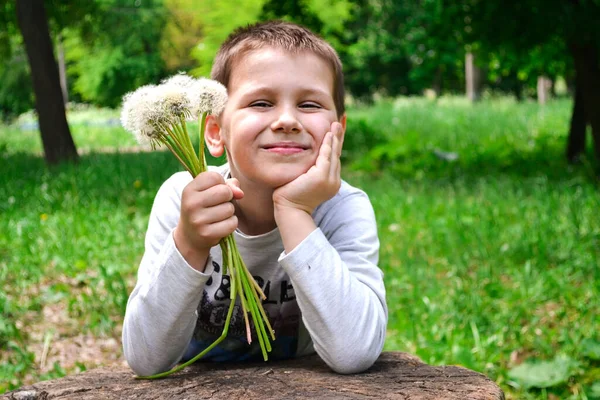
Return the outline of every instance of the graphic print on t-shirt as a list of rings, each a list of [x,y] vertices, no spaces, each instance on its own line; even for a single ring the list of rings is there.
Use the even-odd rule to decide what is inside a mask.
[[[300,319],[300,312],[289,277],[279,268],[269,275],[269,279],[259,276],[253,276],[257,283],[261,288],[267,298],[263,302],[263,306],[275,333],[276,340],[272,343],[272,350],[268,355],[270,360],[290,358],[294,356],[297,350]],[[222,335],[230,304],[230,275],[222,274],[221,266],[217,261],[213,261],[214,272],[206,284],[201,301],[198,307],[198,318],[193,338],[184,356],[183,361],[191,358],[206,348]],[[203,357],[204,360],[223,361],[262,360],[262,354],[259,342],[254,329],[254,325],[250,319],[252,338],[252,343],[248,346],[246,332],[246,328],[241,306],[238,299],[233,311],[227,336],[222,342]]]

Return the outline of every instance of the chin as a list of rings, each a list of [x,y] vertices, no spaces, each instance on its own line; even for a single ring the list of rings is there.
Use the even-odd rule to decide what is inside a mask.
[[[268,186],[274,189],[282,186],[294,180],[307,171],[309,169],[303,170],[296,170],[292,169],[282,168],[285,171],[273,171],[265,180]]]

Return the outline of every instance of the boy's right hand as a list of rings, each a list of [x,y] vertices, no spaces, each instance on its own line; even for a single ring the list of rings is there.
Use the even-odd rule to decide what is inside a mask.
[[[180,217],[179,222],[174,232],[174,239],[176,247],[189,264],[196,270],[203,271],[211,248],[218,244],[220,240],[233,232],[237,227],[238,223],[232,199],[241,199],[244,195],[236,178],[226,180],[217,172],[208,171],[200,174],[184,188],[182,195]]]

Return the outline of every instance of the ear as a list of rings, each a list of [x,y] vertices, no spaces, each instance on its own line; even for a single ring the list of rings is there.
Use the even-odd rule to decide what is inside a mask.
[[[206,119],[205,132],[205,142],[209,150],[210,154],[214,157],[220,157],[224,152],[225,145],[224,144],[223,135],[218,119],[212,115],[208,115]]]

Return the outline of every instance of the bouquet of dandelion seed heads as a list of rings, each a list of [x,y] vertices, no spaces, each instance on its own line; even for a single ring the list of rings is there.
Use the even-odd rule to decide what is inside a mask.
[[[204,151],[204,136],[206,116],[210,114],[218,115],[223,111],[227,98],[226,88],[216,81],[202,78],[196,80],[182,73],[163,81],[160,85],[150,85],[144,86],[124,96],[121,121],[124,128],[134,134],[141,144],[150,144],[154,149],[162,145],[166,146],[193,177],[207,170],[207,166]],[[230,234],[219,242],[222,252],[224,272],[230,274],[230,305],[222,335],[213,343],[192,359],[166,372],[137,378],[151,379],[164,377],[180,370],[198,360],[221,342],[226,337],[236,300],[239,295],[246,327],[247,341],[251,344],[252,337],[248,313],[251,316],[265,362],[268,358],[267,353],[271,351],[270,339],[275,340],[274,333],[264,310],[261,299],[267,298],[255,281],[242,260],[232,234]],[[199,148],[197,154],[188,135],[187,121],[199,121]]]

